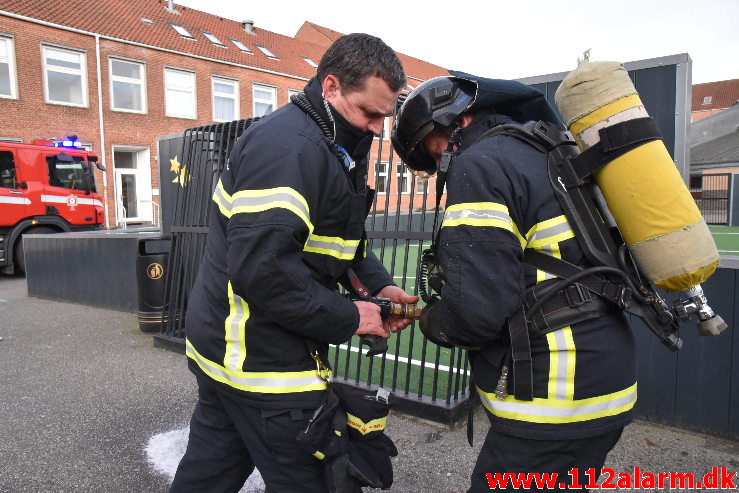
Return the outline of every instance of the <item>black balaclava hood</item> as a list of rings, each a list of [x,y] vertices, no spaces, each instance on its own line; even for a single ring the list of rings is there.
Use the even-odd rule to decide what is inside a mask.
[[[331,114],[335,123],[335,132],[334,140],[336,144],[344,148],[355,161],[359,162],[365,160],[370,150],[374,135],[372,132],[364,132],[354,126],[344,118],[345,117],[328,102]],[[334,125],[324,105],[323,91],[320,83],[316,77],[313,77],[304,88],[304,92],[313,107],[319,114],[330,129],[334,130]]]

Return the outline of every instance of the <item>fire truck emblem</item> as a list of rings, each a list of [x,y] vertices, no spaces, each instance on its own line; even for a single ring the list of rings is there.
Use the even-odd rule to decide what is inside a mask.
[[[66,202],[68,206],[71,211],[74,211],[79,204],[79,201],[77,196],[73,194],[70,195],[66,197]]]
[[[161,264],[157,263],[153,263],[148,266],[146,271],[147,275],[150,279],[155,280],[162,278],[164,273],[164,270]]]

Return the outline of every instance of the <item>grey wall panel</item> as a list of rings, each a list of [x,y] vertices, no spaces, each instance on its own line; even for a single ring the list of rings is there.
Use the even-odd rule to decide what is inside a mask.
[[[677,355],[665,347],[637,317],[630,317],[637,344],[638,378],[638,398],[635,410],[636,415],[643,418],[668,425],[674,423],[675,413]]]
[[[732,345],[733,331],[728,330],[716,337],[707,337],[698,335],[695,320],[683,325],[681,333],[684,343],[683,348],[678,354],[675,418],[675,426],[716,434],[724,434],[728,432],[732,371]],[[734,288],[737,271],[732,269],[718,269],[715,273],[703,286],[710,305],[725,321],[730,327],[734,327],[735,294]]]
[[[730,346],[732,351],[731,358],[731,364],[730,385],[728,390],[729,396],[729,414],[728,431],[727,435],[735,439],[739,440],[739,329],[736,328],[739,323],[739,303],[736,299],[736,293],[739,292],[739,271],[734,270],[735,275],[733,286],[729,286],[734,297],[733,324],[729,325],[730,336],[732,340]]]
[[[26,254],[28,294],[33,296],[135,313],[138,307],[137,263],[140,239],[153,236],[147,234],[98,232],[94,233],[66,233],[50,235],[25,235],[24,246]]]
[[[739,439],[739,391],[737,383],[739,379],[739,336],[734,329],[739,316],[736,293],[739,288],[739,277],[735,268],[720,268],[703,286],[711,307],[729,324],[729,329],[717,337],[702,337],[697,334],[695,319],[681,325],[680,335],[684,342],[683,349],[672,353],[658,341],[638,319],[632,317],[632,323],[637,341],[639,366],[638,373],[639,396],[635,410],[638,417],[672,426]],[[661,292],[671,305],[677,294]]]
[[[656,122],[659,128],[666,146],[671,156],[675,157],[675,124],[676,102],[676,81],[677,71],[675,65],[663,66],[629,71],[629,75],[648,113]]]

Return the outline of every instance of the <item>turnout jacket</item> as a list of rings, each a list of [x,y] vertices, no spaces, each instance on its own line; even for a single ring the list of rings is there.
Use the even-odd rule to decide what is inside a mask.
[[[306,113],[292,102],[251,125],[237,141],[215,189],[209,215],[210,224],[204,256],[189,300],[186,321],[186,352],[193,372],[202,373],[249,400],[254,405],[271,408],[316,408],[326,387],[308,353],[306,338],[319,343],[321,358],[326,362],[328,343],[338,344],[348,341],[359,325],[357,306],[334,290],[337,282],[351,266],[372,294],[394,283],[372,251],[365,250],[364,225],[370,199],[366,189],[367,155],[373,135],[359,132],[334,110],[337,140],[356,161],[350,173],[330,149],[317,123]],[[305,89],[305,93],[330,127],[334,127],[322,105],[320,86],[314,79]]]
[[[483,133],[497,125],[510,122],[510,118],[493,114],[476,119],[463,130],[461,145],[450,166],[447,182],[447,198],[439,239],[439,261],[445,277],[439,309],[440,322],[450,340],[459,345],[484,348],[470,353],[473,379],[495,429],[506,434],[535,439],[568,439],[594,436],[623,426],[632,420],[631,412],[636,400],[635,345],[632,333],[622,312],[616,308],[605,316],[565,327],[531,339],[534,400],[522,401],[509,394],[504,400],[497,399],[494,392],[510,347],[507,321],[522,305],[527,289],[554,276],[523,263],[524,249],[531,248],[584,267],[588,265],[553,191],[547,172],[547,156],[530,145],[509,135],[499,135],[477,140]]]

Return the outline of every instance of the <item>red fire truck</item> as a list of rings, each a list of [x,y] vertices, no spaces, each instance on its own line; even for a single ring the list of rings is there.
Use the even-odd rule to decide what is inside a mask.
[[[28,144],[0,142],[0,272],[12,274],[16,268],[25,273],[25,260],[23,250],[22,235],[99,229],[104,221],[103,202],[96,189],[93,169],[95,164],[99,169],[104,170],[95,153],[84,150],[73,135],[64,140],[57,142],[37,139]]]

